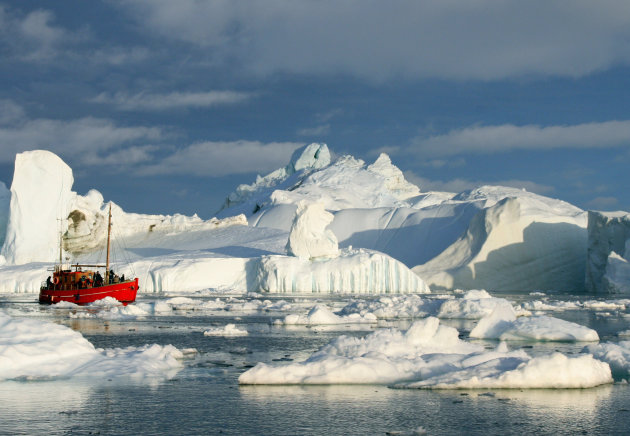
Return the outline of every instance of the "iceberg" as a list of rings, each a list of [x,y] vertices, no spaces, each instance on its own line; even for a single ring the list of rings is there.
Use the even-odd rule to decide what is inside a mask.
[[[433,259],[412,269],[423,277],[433,289],[454,289],[531,290],[567,290],[579,292],[584,290],[584,271],[586,259],[586,214],[581,210],[566,203],[530,194],[504,198],[491,206],[481,210],[474,216],[464,234]]]
[[[5,238],[1,253],[9,264],[24,264],[32,262],[49,262],[59,257],[60,234],[61,228],[60,219],[67,217],[70,211],[70,205],[74,194],[71,190],[74,181],[71,168],[56,155],[44,150],[22,152],[16,156],[14,174],[11,190],[10,210]]]
[[[618,232],[614,250],[588,241],[608,237],[587,229],[587,213],[562,201],[511,188],[486,186],[462,193],[424,192],[404,179],[403,173],[382,153],[371,165],[351,156],[334,157],[325,144],[311,144],[296,151],[286,166],[258,179],[251,185],[241,185],[228,199],[218,216],[208,220],[194,216],[137,214],[125,211],[93,189],[83,196],[72,191],[72,170],[55,155],[45,151],[19,153],[9,200],[0,187],[0,226],[2,222],[2,198],[8,202],[6,235],[0,259],[0,292],[37,292],[46,274],[46,263],[58,260],[60,229],[63,234],[63,258],[80,263],[95,264],[105,239],[107,208],[112,205],[114,238],[122,241],[123,250],[112,264],[118,272],[139,277],[142,292],[252,291],[381,294],[426,292],[430,289],[483,289],[513,291],[561,290],[576,292],[585,290],[584,278],[623,291],[629,272],[625,237]],[[472,314],[472,305],[490,305],[473,317],[485,316],[494,302],[449,303],[471,305],[460,310]],[[442,317],[455,316],[457,308],[446,305]],[[34,189],[34,180],[47,189]]]
[[[588,211],[588,246],[586,272],[586,287],[588,291],[602,293],[630,293],[630,213],[624,212],[602,212]]]

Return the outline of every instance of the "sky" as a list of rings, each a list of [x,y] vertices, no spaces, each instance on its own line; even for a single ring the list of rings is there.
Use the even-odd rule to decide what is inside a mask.
[[[74,190],[81,194],[95,188],[129,212],[198,214],[207,219],[219,210],[226,196],[242,183],[252,183],[256,177],[286,165],[294,149],[312,142],[325,142],[336,155],[350,154],[371,164],[382,151],[423,191],[438,190],[458,192],[485,184],[513,186],[569,202],[584,209],[630,211],[630,21],[630,2],[623,0],[522,1],[500,0],[295,0],[277,1],[116,0],[0,1],[0,180],[10,187],[16,152],[43,148],[58,154],[74,170]]]

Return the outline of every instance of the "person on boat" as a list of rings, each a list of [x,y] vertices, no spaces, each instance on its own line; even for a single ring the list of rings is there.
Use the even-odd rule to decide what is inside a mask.
[[[114,279],[115,275],[113,271],[113,269],[111,269],[109,273],[109,283],[112,284],[114,283]]]
[[[99,274],[101,273],[97,271],[94,276],[94,285],[95,287],[102,286],[103,282],[103,277]]]
[[[123,273],[120,277],[120,282],[124,282],[125,280],[125,276]]]
[[[47,286],[47,289],[51,289],[53,284],[52,283],[51,278],[49,275],[46,282]]]

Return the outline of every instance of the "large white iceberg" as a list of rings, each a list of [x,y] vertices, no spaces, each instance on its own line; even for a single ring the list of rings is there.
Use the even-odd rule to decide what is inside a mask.
[[[218,218],[204,220],[195,216],[134,214],[124,211],[94,190],[82,196],[71,191],[71,171],[60,159],[48,152],[31,152],[18,155],[8,217],[8,226],[2,252],[7,261],[0,269],[0,292],[36,292],[46,275],[46,263],[59,258],[59,225],[57,219],[62,218],[64,258],[69,257],[72,262],[96,263],[105,239],[108,206],[112,206],[114,236],[122,239],[123,252],[114,261],[115,270],[140,277],[142,292],[191,292],[207,289],[229,289],[239,292],[273,289],[287,293],[299,288],[311,292],[410,292],[430,286],[435,289],[548,290],[584,291],[587,246],[586,213],[570,204],[512,188],[487,186],[461,193],[420,192],[384,154],[370,165],[351,156],[334,157],[325,144],[312,144],[296,151],[287,166],[258,179],[253,185],[241,185],[226,203]],[[598,267],[602,277],[622,290],[628,272],[625,249],[604,252],[604,263]],[[301,224],[291,232],[299,203],[324,205],[312,216],[319,225]],[[52,178],[45,186],[58,193],[54,200],[51,193],[41,196],[28,180],[48,180],[47,171],[54,166],[56,174],[65,174],[63,181]],[[282,257],[287,252],[309,258],[309,263]],[[33,215],[43,201],[45,214]],[[317,226],[318,230],[309,239],[304,236]],[[335,261],[337,247],[346,251]],[[125,269],[122,265],[124,260],[131,265]],[[368,289],[376,282],[378,289]]]

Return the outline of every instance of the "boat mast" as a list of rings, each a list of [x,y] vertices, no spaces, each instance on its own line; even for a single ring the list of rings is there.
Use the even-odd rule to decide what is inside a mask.
[[[62,219],[58,219],[59,223],[59,263],[58,267],[54,268],[58,271],[62,271],[63,269],[63,258],[62,254],[63,254],[62,250],[63,244],[63,234],[62,229],[63,221]]]
[[[109,284],[109,272],[110,250],[110,246],[111,224],[111,202],[109,208],[108,225],[107,240],[106,263],[105,280],[105,284]]]

